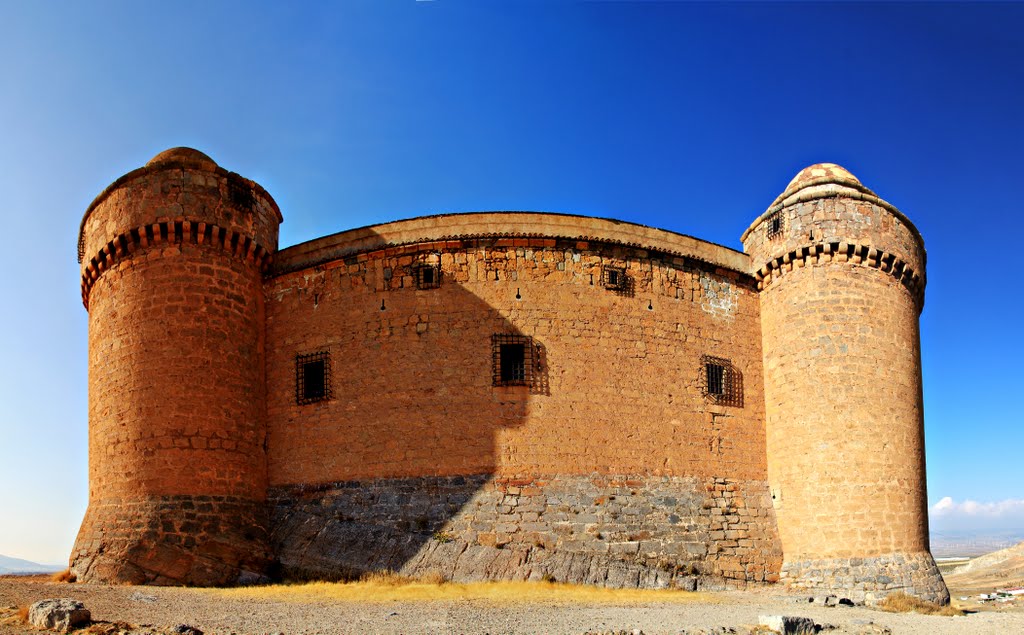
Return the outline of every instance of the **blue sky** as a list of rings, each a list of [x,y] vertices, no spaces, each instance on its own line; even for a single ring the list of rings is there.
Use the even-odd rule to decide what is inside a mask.
[[[192,2],[0,2],[0,213],[5,229],[5,272],[0,278],[0,484],[3,488],[0,553],[48,562],[65,562],[86,504],[86,313],[80,302],[75,246],[78,223],[90,200],[112,181],[167,147],[189,145],[266,187],[283,209],[282,246],[364,224],[429,213],[494,209],[531,209],[605,216],[666,228],[740,249],[739,235],[803,166],[822,161],[838,162],[911,217],[927,240],[929,285],[922,326],[929,492],[934,527],[1024,526],[1022,375],[1024,301],[1017,287],[1024,135],[1024,4],[788,4],[396,2],[320,3]]]

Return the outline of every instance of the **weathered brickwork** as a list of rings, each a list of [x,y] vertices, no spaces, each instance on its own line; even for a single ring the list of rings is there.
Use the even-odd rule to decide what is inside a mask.
[[[82,289],[90,315],[89,341],[90,503],[70,563],[83,579],[134,582],[224,584],[264,570],[269,562],[265,526],[251,519],[261,517],[266,494],[263,269],[276,241],[278,216],[273,201],[254,184],[215,166],[207,157],[194,152],[160,154],[149,165],[120,179],[94,202],[83,221]],[[197,520],[188,500],[213,496],[218,509]],[[204,530],[191,532],[200,521]]]
[[[475,580],[496,577],[511,579],[545,579],[620,587],[718,588],[738,583],[776,581],[782,554],[773,527],[773,513],[766,483],[721,478],[612,476],[608,475],[506,478],[483,475],[472,477],[440,477],[352,481],[310,491],[299,488],[272,489],[273,545],[286,573],[299,577],[353,576],[369,570],[392,569],[412,575],[439,573],[452,579]]]
[[[799,194],[779,196],[781,202],[747,232],[745,243],[761,278],[761,323],[764,346],[768,469],[785,557],[784,578],[800,586],[851,589],[870,594],[902,589],[944,603],[949,597],[928,552],[918,316],[922,301],[924,251],[916,230],[837,167],[824,184],[802,183],[799,176],[789,188]],[[781,231],[770,239],[765,222],[774,214],[781,216]],[[827,249],[804,249],[817,244],[829,245]]]
[[[505,212],[425,217],[343,232],[277,251],[278,207],[264,190],[191,149],[173,149],[115,182],[86,211],[80,242],[83,301],[90,312],[90,505],[71,562],[81,579],[161,584],[224,584],[270,576],[344,578],[383,569],[458,579],[554,579],[619,587],[717,588],[780,582],[799,588],[829,589],[872,600],[898,589],[941,601],[944,587],[927,550],[917,317],[923,302],[925,251],[910,221],[837,166],[815,166],[802,173],[743,237],[749,255],[655,228],[577,216]]]
[[[547,241],[515,247],[512,240],[476,239],[449,243],[445,250],[396,254],[379,251],[276,277],[267,286],[269,472],[272,485],[332,482],[378,477],[500,473],[525,474],[583,474],[728,475],[746,479],[765,478],[761,383],[746,385],[744,408],[720,406],[707,400],[700,380],[703,354],[727,358],[745,375],[760,376],[760,341],[747,335],[757,329],[757,299],[751,283],[734,272],[706,272],[691,264],[657,261],[632,249]],[[512,333],[530,336],[539,350],[537,380],[534,386],[493,387],[492,334]],[[331,350],[332,400],[300,406],[295,397],[295,355]],[[439,263],[443,283],[437,289],[417,290],[410,272],[422,261]],[[620,267],[631,280],[627,293],[606,289],[600,283],[602,266]],[[711,278],[732,303],[711,306],[700,281]]]

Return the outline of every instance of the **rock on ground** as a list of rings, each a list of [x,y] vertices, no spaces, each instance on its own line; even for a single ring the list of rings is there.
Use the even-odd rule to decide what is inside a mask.
[[[818,632],[819,628],[812,619],[805,617],[782,616],[774,615],[772,616],[759,616],[759,624],[764,626],[783,635],[814,635]]]
[[[73,628],[88,623],[91,618],[90,611],[84,607],[84,603],[68,598],[61,598],[57,599],[47,599],[35,602],[29,607],[29,623],[38,628],[67,632]]]

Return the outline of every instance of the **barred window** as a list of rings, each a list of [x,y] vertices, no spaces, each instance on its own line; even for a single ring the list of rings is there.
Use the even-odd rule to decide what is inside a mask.
[[[435,265],[421,265],[415,268],[415,278],[418,289],[434,289],[440,287],[441,279],[441,271],[439,267]]]
[[[330,376],[330,351],[321,351],[315,353],[296,355],[296,402],[301,405],[331,399]]]
[[[767,237],[769,240],[773,240],[781,236],[784,230],[784,218],[781,214],[781,212],[776,212],[766,219],[767,233]]]
[[[707,394],[718,397],[725,394],[725,366],[710,362],[706,364],[707,385],[706,390]]]
[[[627,276],[624,268],[606,266],[602,268],[602,284],[606,289],[617,290],[624,290],[627,286]]]
[[[532,339],[526,336],[509,334],[493,334],[492,339],[492,378],[494,386],[532,386],[534,378],[536,350]]]
[[[253,193],[252,186],[243,178],[235,174],[231,174],[228,178],[228,189],[229,197],[233,205],[243,210],[247,211],[252,210],[255,205],[255,199]]]
[[[743,407],[743,399],[742,373],[728,359],[710,356],[702,356],[701,381],[704,395],[710,401],[721,405]]]

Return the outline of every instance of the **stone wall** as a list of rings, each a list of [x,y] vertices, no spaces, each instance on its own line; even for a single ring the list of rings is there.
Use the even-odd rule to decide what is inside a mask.
[[[949,598],[928,551],[918,322],[925,285],[923,241],[908,219],[837,165],[808,167],[743,236],[746,254],[678,234],[617,221],[552,214],[503,212],[423,217],[344,232],[275,252],[280,211],[266,191],[194,150],[177,148],[117,180],[94,201],[83,218],[79,246],[83,301],[90,313],[90,503],[70,564],[84,581],[168,584],[224,584],[272,576],[345,578],[382,569],[460,579],[551,579],[623,587],[716,588],[774,581],[871,600],[898,589],[941,602]],[[507,377],[502,344],[522,346],[523,366]]]
[[[572,579],[590,576],[647,580],[652,571],[697,570],[709,580],[764,581],[779,572],[774,524],[762,503],[766,478],[757,294],[748,275],[694,259],[592,238],[466,236],[353,252],[326,262],[304,252],[311,266],[300,267],[286,250],[277,263],[283,270],[267,283],[268,402],[268,468],[274,503],[273,539],[285,570],[304,575],[342,575],[377,567],[404,570],[442,569],[455,576],[512,577],[565,569],[575,557]],[[614,487],[594,484],[623,475],[635,484],[626,509],[642,518],[621,532],[608,517],[577,525],[557,520],[563,495],[580,486],[594,500],[618,495]],[[537,371],[529,386],[495,386],[492,335],[526,336],[536,349]],[[741,508],[757,509],[758,529],[714,525],[704,489],[718,478],[742,489]],[[296,399],[296,356],[319,352],[330,353],[331,399],[302,405]],[[727,360],[739,392],[728,404],[706,393],[705,356]],[[418,487],[447,492],[433,512],[376,507],[378,499],[408,499]],[[497,484],[523,478],[543,482],[525,508],[512,512]],[[418,289],[415,270],[422,265],[439,267],[442,283],[437,289]],[[656,524],[672,515],[661,501],[680,500],[679,527],[670,524],[654,539]],[[621,270],[629,282],[616,290],[605,287],[601,273],[609,267]],[[441,561],[441,554],[457,548],[469,554],[465,570]],[[510,553],[534,563],[512,574]],[[602,510],[581,503],[573,508],[588,519]],[[451,543],[430,539],[436,530],[451,533]],[[422,528],[411,526],[418,517],[430,519]],[[508,531],[522,522],[533,530]],[[557,533],[571,527],[575,538]],[[738,538],[737,530],[758,536]]]
[[[267,286],[269,472],[271,485],[315,484],[378,477],[465,475],[504,471],[516,474],[614,474],[727,476],[742,480],[764,478],[765,468],[758,297],[744,275],[680,259],[677,263],[629,248],[530,239],[521,246],[499,239],[465,239],[437,251],[419,246],[373,252],[274,277]],[[494,386],[492,334],[523,334],[537,346],[539,368],[532,386]],[[329,350],[333,398],[301,406],[296,399],[296,355]],[[706,395],[702,377],[704,355],[729,359],[743,385],[739,403],[725,406]],[[417,290],[411,272],[419,263],[437,261],[444,277],[439,289]],[[600,282],[603,266],[620,267],[631,280],[628,291],[607,290]]]
[[[262,285],[257,270],[208,246],[185,244],[140,249],[107,270],[91,289],[89,342],[90,376],[90,493],[98,498],[177,494],[216,494],[262,499],[267,485],[262,456],[264,439],[262,396]]]
[[[157,585],[222,585],[228,583],[253,583],[267,580],[266,574],[273,570],[274,556],[269,549],[267,512],[265,503],[234,497],[192,495],[135,497],[124,499],[91,500],[87,516],[79,533],[71,558],[72,566],[80,580]]]
[[[437,574],[460,581],[492,579],[554,580],[617,587],[716,588],[777,580],[781,556],[767,486],[764,481],[735,481],[724,478],[611,476],[607,475],[509,478],[479,475],[350,481],[311,488],[282,487],[271,490],[272,542],[286,578],[344,578],[375,570],[394,570],[410,575]]]
[[[942,604],[949,603],[949,592],[932,556],[926,552],[902,553],[898,552],[872,557],[856,557],[787,562],[782,568],[781,581],[789,587],[814,592],[841,592],[843,596],[858,602],[873,604],[894,592],[901,592]]]
[[[277,240],[277,205],[256,185],[222,169],[195,150],[179,149],[158,155],[150,164],[120,179],[97,198],[82,221],[82,298],[89,311],[89,505],[71,560],[72,568],[84,581],[222,584],[263,573],[270,561],[267,545],[264,501],[266,494],[263,271]]]
[[[924,248],[916,229],[890,205],[877,198],[837,165],[806,169],[743,237],[760,282],[766,410],[768,471],[784,554],[783,579],[789,585],[879,598],[896,589],[931,600],[947,603],[949,596],[929,554],[924,459],[924,441],[918,318],[924,299]]]

